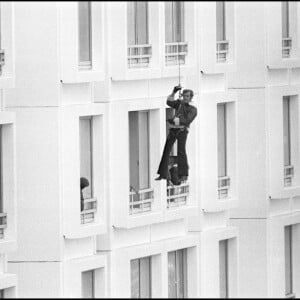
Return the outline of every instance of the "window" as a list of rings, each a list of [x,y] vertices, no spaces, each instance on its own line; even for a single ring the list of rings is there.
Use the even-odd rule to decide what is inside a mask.
[[[95,298],[95,270],[92,270],[88,271],[82,272],[82,298]]]
[[[229,292],[228,285],[229,287],[228,272],[228,240],[221,240],[223,241],[219,241],[219,271],[220,291],[220,298],[228,298],[229,296]]]
[[[5,51],[6,50],[2,49],[2,32],[1,21],[0,23],[0,76],[2,73],[2,68],[5,63]],[[1,1],[0,3],[0,20],[1,18],[1,13],[2,9],[1,5],[2,7]]]
[[[134,111],[129,113],[129,131],[130,175],[130,213],[142,212],[151,210],[151,204],[153,197],[153,189],[150,188],[150,154],[149,149],[150,145],[149,126],[149,111]]]
[[[80,121],[80,169],[81,201],[81,212],[82,210],[81,219],[82,223],[86,223],[94,221],[97,200],[94,198],[93,191],[93,135],[93,117],[81,117],[79,123]]]
[[[174,251],[168,253],[168,298],[183,298],[188,297],[187,290],[187,249],[183,249]]]
[[[291,161],[291,119],[290,117],[291,113],[290,104],[291,106],[291,101],[290,97],[286,96],[284,97],[283,98],[283,134],[284,156],[284,185],[289,187],[292,183],[293,171],[293,167]]]
[[[87,1],[82,1],[78,2],[78,8],[79,30],[79,66],[83,68],[91,68],[92,64],[92,39],[91,16],[91,2]]]
[[[4,238],[4,229],[7,228],[7,213],[4,212],[4,202],[3,183],[3,125],[0,125],[0,238]]]
[[[3,155],[2,144],[3,140],[2,135],[2,126],[4,125],[0,125],[0,213],[3,213]]]
[[[292,241],[292,226],[286,226],[284,227],[284,231],[285,247],[284,245],[285,253],[285,292],[286,296],[292,295],[293,293],[293,262]]]
[[[128,49],[128,67],[143,67],[148,66],[150,60],[151,54],[151,45],[149,45],[148,22],[148,2],[142,1],[136,1],[132,2],[127,2],[127,27]]]
[[[282,2],[281,2],[282,26],[282,56],[286,58],[290,56],[290,53],[292,45],[292,40],[290,36],[290,20],[289,3],[288,1],[284,1]]]
[[[216,31],[217,51],[217,62],[226,62],[227,58],[229,44],[227,40],[226,39],[226,3],[223,1],[219,1],[221,2],[216,2]]]
[[[230,180],[227,174],[227,122],[226,118],[227,106],[224,102],[217,105],[217,126],[218,160],[218,190],[219,198],[225,198],[228,196],[228,192],[230,183]]]
[[[150,298],[151,296],[151,257],[147,257],[143,258],[131,260],[131,297],[134,298]]]
[[[184,7],[184,2],[180,1],[171,1],[169,2],[165,2],[165,41],[166,45],[165,49],[166,53],[166,64],[168,65],[172,64],[185,63],[185,57],[187,54],[187,43],[185,42]]]

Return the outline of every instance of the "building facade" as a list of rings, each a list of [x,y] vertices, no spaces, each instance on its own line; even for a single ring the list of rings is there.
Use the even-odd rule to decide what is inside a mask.
[[[300,295],[300,132],[298,96],[300,91],[300,8],[297,2],[139,2],[1,2],[0,97],[1,101],[0,122],[1,181],[0,190],[0,289],[3,297],[222,297],[292,297]],[[168,130],[166,121],[174,113],[166,104],[166,98],[178,83],[194,91],[193,105],[198,108],[198,116],[191,125],[187,141],[189,177],[178,187],[155,179]],[[176,164],[177,144],[172,149],[170,164]],[[82,178],[90,184],[81,190]]]

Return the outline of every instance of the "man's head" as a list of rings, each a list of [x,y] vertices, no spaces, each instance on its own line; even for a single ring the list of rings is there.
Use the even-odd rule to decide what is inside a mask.
[[[185,103],[189,103],[192,99],[194,95],[194,92],[190,89],[185,89],[182,91],[183,101]]]

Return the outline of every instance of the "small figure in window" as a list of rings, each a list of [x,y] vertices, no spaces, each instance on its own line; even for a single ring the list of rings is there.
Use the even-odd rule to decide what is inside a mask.
[[[80,182],[81,198],[81,211],[85,210],[84,209],[84,199],[82,190],[87,187],[89,186],[89,182],[88,179],[84,178],[86,177],[82,177],[80,178]]]
[[[181,85],[174,87],[172,94],[168,96],[167,101],[167,105],[175,109],[175,116],[171,119],[167,120],[170,125],[169,133],[165,145],[162,158],[159,167],[158,172],[159,176],[154,180],[169,179],[168,169],[169,163],[169,156],[174,143],[177,139],[178,145],[178,153],[177,157],[178,171],[179,182],[186,181],[188,178],[188,164],[186,152],[186,142],[189,129],[190,125],[197,115],[197,108],[189,104],[192,99],[194,95],[193,91],[189,89],[185,89],[182,93],[183,99],[181,100],[179,99],[175,100],[174,98],[176,93],[181,89]]]

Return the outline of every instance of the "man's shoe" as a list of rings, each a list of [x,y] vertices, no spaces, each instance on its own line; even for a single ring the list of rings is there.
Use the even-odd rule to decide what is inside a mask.
[[[155,177],[155,180],[158,180],[167,179],[160,176],[159,175],[156,179]]]

